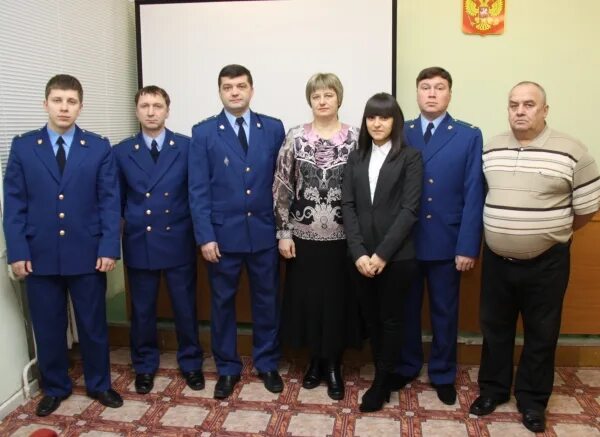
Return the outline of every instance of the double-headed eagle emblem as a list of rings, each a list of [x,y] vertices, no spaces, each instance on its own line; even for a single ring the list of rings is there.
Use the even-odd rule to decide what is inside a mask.
[[[465,0],[465,11],[468,16],[473,17],[470,24],[479,31],[486,31],[499,24],[501,20],[499,16],[502,14],[504,5],[504,0],[495,0],[490,7],[489,3],[493,0]]]

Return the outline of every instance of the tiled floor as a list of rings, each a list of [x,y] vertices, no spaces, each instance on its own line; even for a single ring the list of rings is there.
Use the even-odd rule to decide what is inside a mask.
[[[123,396],[125,403],[121,409],[109,409],[86,397],[83,383],[81,364],[77,363],[72,373],[76,386],[73,395],[51,416],[44,418],[35,417],[37,398],[19,407],[0,423],[0,436],[27,436],[38,428],[49,428],[64,436],[108,437],[113,436],[201,436],[359,436],[363,437],[408,436],[420,437],[430,436],[513,437],[533,435],[521,425],[514,400],[498,408],[494,414],[481,419],[468,414],[468,407],[477,395],[477,367],[462,366],[457,377],[458,399],[456,406],[442,405],[424,376],[393,396],[390,401],[380,413],[360,414],[357,408],[361,397],[373,377],[373,366],[352,366],[350,362],[345,365],[346,398],[338,402],[328,399],[324,385],[313,390],[300,388],[304,368],[293,363],[283,363],[280,369],[286,385],[280,396],[266,391],[253,371],[250,359],[244,359],[243,379],[229,400],[219,401],[212,398],[216,375],[215,363],[209,358],[205,361],[206,389],[197,392],[190,390],[178,373],[174,352],[164,353],[161,357],[161,368],[156,377],[154,390],[148,395],[136,395],[133,386],[134,375],[129,365],[129,350],[118,349],[112,352],[113,385]],[[548,426],[545,435],[555,437],[600,437],[600,368],[559,368],[556,375],[554,392],[548,408]]]

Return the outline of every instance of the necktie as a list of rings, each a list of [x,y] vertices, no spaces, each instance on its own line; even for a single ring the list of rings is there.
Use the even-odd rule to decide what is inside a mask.
[[[64,144],[65,142],[61,135],[57,140],[57,147],[58,145],[56,156],[56,160],[61,174],[61,176],[63,172],[66,164],[66,153],[64,148]]]
[[[159,153],[158,146],[156,140],[152,140],[151,145],[150,153],[155,163],[157,162],[159,155],[160,151]]]
[[[238,138],[240,142],[245,153],[247,154],[248,148],[248,143],[245,131],[243,127],[244,120],[243,117],[239,117],[236,119],[236,123],[239,127],[238,132]]]
[[[432,134],[432,131],[434,127],[434,125],[431,121],[427,126],[426,133],[425,131],[424,138],[424,142],[427,144],[431,138]]]

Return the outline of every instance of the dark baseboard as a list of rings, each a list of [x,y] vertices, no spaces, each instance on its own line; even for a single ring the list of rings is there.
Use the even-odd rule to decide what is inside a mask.
[[[585,339],[577,344],[559,344],[556,354],[556,365],[572,367],[593,367],[600,366],[600,346],[597,340],[586,343]],[[475,338],[474,341],[464,342],[458,341],[457,360],[459,364],[475,365],[479,364],[481,349],[480,339]],[[109,326],[109,339],[112,347],[129,347],[129,326]],[[162,350],[176,350],[177,344],[175,333],[172,328],[166,327],[158,329],[158,342]],[[238,333],[238,350],[241,355],[251,356],[252,338],[250,329],[240,329]],[[361,362],[369,362],[371,358],[368,346],[359,351],[353,350],[346,351],[343,359]],[[200,341],[205,351],[210,351],[210,332],[208,327],[202,327],[199,332]],[[284,358],[306,360],[306,354],[301,351],[284,350]],[[515,346],[515,364],[517,362],[522,346]],[[430,347],[430,341],[424,341],[425,354],[428,355]]]

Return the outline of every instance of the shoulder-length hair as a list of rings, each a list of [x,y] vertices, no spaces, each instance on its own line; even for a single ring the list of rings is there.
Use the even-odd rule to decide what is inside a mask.
[[[373,139],[369,133],[366,124],[367,118],[377,116],[392,117],[393,123],[390,138],[392,144],[390,154],[391,159],[398,155],[404,144],[403,138],[404,116],[402,111],[396,100],[392,95],[383,92],[374,95],[367,101],[362,120],[358,143],[358,150],[362,159],[366,157],[368,152],[371,148]]]

